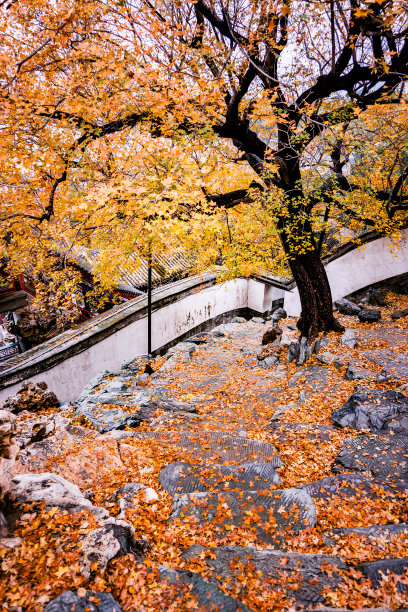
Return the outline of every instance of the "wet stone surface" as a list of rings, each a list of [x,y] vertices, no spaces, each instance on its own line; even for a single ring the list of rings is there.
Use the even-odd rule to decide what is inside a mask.
[[[221,534],[227,533],[231,528],[243,525],[254,528],[260,540],[266,543],[276,543],[282,535],[276,535],[276,531],[284,529],[288,533],[296,533],[316,523],[316,511],[312,498],[304,491],[295,488],[269,491],[266,495],[257,491],[200,493],[176,496],[173,502],[173,511],[172,519],[190,517],[196,517],[200,523],[214,524],[221,529]],[[229,518],[224,522],[223,515],[226,510]]]
[[[346,440],[339,454],[335,460],[333,471],[338,471],[347,470],[357,472],[369,472],[373,475],[382,479],[395,480],[405,484],[408,488],[408,435],[398,434],[393,435],[391,434],[377,435],[369,434]]]
[[[166,466],[160,473],[159,481],[162,487],[171,494],[180,494],[213,490],[217,488],[222,491],[235,490],[263,491],[280,482],[280,477],[271,463],[245,463],[237,466],[215,465],[205,467],[179,462]]]
[[[358,599],[362,581],[357,571],[371,579],[373,590],[380,584],[381,572],[406,572],[407,515],[404,507],[408,485],[407,391],[403,391],[408,339],[407,329],[392,327],[386,319],[401,302],[392,307],[382,306],[382,322],[360,325],[356,316],[361,307],[345,304],[354,314],[339,315],[347,334],[328,333],[321,341],[322,350],[299,368],[300,352],[291,364],[287,358],[288,346],[299,339],[294,320],[280,319],[285,350],[258,360],[266,327],[262,317],[222,324],[215,330],[194,335],[151,362],[146,355],[128,361],[119,373],[102,372],[88,384],[73,408],[54,415],[35,415],[36,422],[19,413],[24,446],[16,463],[18,473],[52,471],[65,477],[67,503],[57,502],[75,520],[74,507],[86,510],[91,519],[83,522],[70,551],[80,544],[84,550],[79,564],[93,588],[100,576],[92,561],[105,568],[104,579],[112,594],[95,601],[91,589],[67,591],[47,604],[48,612],[86,611],[115,612],[122,610],[166,609],[215,611],[302,610],[338,602],[338,608],[356,609],[355,601],[382,602],[381,595]],[[137,605],[128,604],[132,587]],[[154,604],[139,603],[152,595]],[[312,349],[303,345],[303,356]],[[403,593],[403,579],[397,591]]]
[[[238,582],[240,573],[245,570],[245,565],[252,566],[266,578],[282,579],[287,584],[288,594],[293,597],[299,605],[316,605],[324,601],[320,591],[326,586],[336,586],[343,581],[338,570],[345,570],[346,566],[340,558],[326,555],[287,553],[277,550],[235,546],[222,546],[206,551],[205,547],[195,546],[186,551],[183,556],[186,560],[203,559],[210,566],[216,581],[228,579],[233,582]],[[322,569],[325,563],[330,565],[330,571],[326,574]],[[282,577],[285,573],[287,580]],[[294,585],[291,589],[291,581]]]

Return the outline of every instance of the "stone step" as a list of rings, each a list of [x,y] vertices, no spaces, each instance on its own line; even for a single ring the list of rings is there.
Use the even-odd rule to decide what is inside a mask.
[[[76,612],[122,612],[122,609],[114,599],[111,593],[105,592],[98,592],[86,591],[85,596],[80,596],[73,591],[66,591],[49,602],[44,608],[44,612],[72,612],[73,610]]]
[[[224,491],[232,490],[247,491],[261,491],[273,487],[280,482],[279,476],[272,464],[267,462],[253,463],[245,463],[238,466],[227,466],[219,464],[208,466],[203,466],[180,462],[168,464],[160,473],[159,480],[162,487],[172,495],[210,491],[216,489]]]
[[[196,431],[191,433],[170,431],[149,432],[113,431],[109,435],[114,438],[120,440],[130,439],[135,440],[153,440],[164,446],[172,446],[187,454],[190,460],[199,459],[202,464],[206,462],[240,464],[246,462],[269,462],[274,467],[279,467],[283,464],[275,447],[269,443],[250,439],[243,436],[236,436],[234,432],[212,431],[198,434]]]
[[[287,423],[278,421],[270,423],[270,428],[274,441],[283,445],[287,443],[292,444],[296,442],[298,436],[311,442],[315,442],[320,444],[331,441],[331,434],[336,433],[336,428],[332,425],[308,423]]]
[[[408,434],[368,434],[345,440],[342,448],[333,465],[332,472],[340,472],[344,470],[355,472],[369,472],[374,476],[387,482],[394,483],[401,488],[408,488]]]
[[[174,497],[171,520],[195,517],[200,524],[211,524],[216,527],[218,532],[224,535],[235,528],[251,529],[263,543],[275,544],[282,540],[283,534],[297,534],[305,528],[316,524],[316,511],[312,498],[306,492],[296,488],[271,491],[266,494],[254,491],[230,492],[194,493]]]
[[[376,588],[381,583],[382,577],[390,573],[399,576],[403,576],[403,580],[397,580],[397,589],[401,592],[408,592],[407,578],[408,566],[408,558],[403,558],[401,559],[383,559],[378,561],[359,564],[356,568],[362,572],[371,582]]]
[[[199,563],[205,562],[212,571],[211,581],[215,584],[221,584],[227,579],[229,589],[238,588],[240,583],[239,576],[245,573],[248,565],[248,572],[270,580],[272,584],[268,585],[268,589],[272,590],[274,585],[272,581],[276,581],[276,590],[281,590],[288,599],[295,598],[297,605],[308,606],[324,603],[325,599],[321,592],[326,588],[335,589],[342,581],[341,572],[347,572],[347,567],[340,558],[327,555],[317,554],[286,553],[282,551],[268,548],[258,549],[254,547],[224,546],[208,549],[199,545],[195,545],[184,552],[182,557],[192,563],[196,558]]]
[[[403,535],[408,540],[408,524],[392,524],[390,525],[376,525],[364,527],[344,528],[338,528],[329,530],[323,533],[322,537],[325,544],[330,546],[334,545],[345,536],[350,535],[366,539],[371,543],[376,543],[376,541],[383,541],[390,538],[390,536]]]
[[[252,612],[249,608],[236,599],[225,594],[218,586],[207,581],[198,573],[187,571],[178,571],[160,565],[160,579],[165,580],[176,588],[180,595],[186,594],[186,587],[188,587],[187,593],[195,596],[198,609],[203,612],[209,612],[217,610],[222,610],[226,612]]]
[[[375,499],[386,496],[395,496],[395,490],[388,486],[381,480],[355,473],[356,474],[340,474],[309,483],[300,487],[308,493],[313,499],[317,499],[330,501],[330,498],[338,498],[348,500],[355,498],[365,498]]]

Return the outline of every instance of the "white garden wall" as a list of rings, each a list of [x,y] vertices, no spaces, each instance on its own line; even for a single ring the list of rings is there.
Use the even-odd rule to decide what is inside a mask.
[[[326,265],[326,269],[331,288],[333,301],[373,284],[408,272],[408,228],[402,232],[401,240],[394,240],[389,237],[383,237],[367,243],[346,253],[340,257],[331,261]],[[284,306],[289,316],[299,316],[301,311],[299,295],[297,287],[286,293]]]
[[[37,382],[44,380],[63,402],[75,400],[89,380],[101,370],[118,371],[124,361],[147,352],[147,332],[146,297],[142,296],[130,301],[75,330],[68,332],[22,355],[13,363],[0,373],[0,402],[17,391],[23,380],[28,379]],[[264,277],[229,281],[222,284],[215,284],[216,274],[208,274],[183,280],[153,291],[152,344],[153,352],[166,346],[196,328],[223,316],[240,311],[263,313],[271,308],[272,302],[284,298],[284,306],[289,316],[300,316],[300,302],[297,288],[285,289],[283,284]],[[375,239],[358,249],[354,248],[327,263],[326,267],[334,301],[369,285],[408,272],[408,229],[403,232],[402,241],[397,244],[387,237]]]

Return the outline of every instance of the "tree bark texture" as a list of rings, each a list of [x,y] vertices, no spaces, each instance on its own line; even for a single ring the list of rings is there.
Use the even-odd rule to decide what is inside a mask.
[[[311,342],[317,337],[320,332],[337,331],[344,331],[343,327],[333,315],[332,294],[326,271],[317,247],[313,246],[304,251],[297,252],[286,236],[285,229],[290,225],[290,233],[294,233],[293,219],[287,219],[280,222],[281,239],[288,261],[289,265],[298,289],[301,305],[301,315],[298,323],[298,327],[303,335]],[[314,244],[314,240],[311,226],[307,222],[298,226],[298,233],[303,236],[303,244]]]
[[[319,332],[336,331],[343,331],[344,329],[340,323],[336,320],[333,314],[332,301],[332,295],[325,268],[318,254],[317,249],[303,254],[297,255],[289,260],[290,267],[298,288],[302,309],[300,318],[298,322],[298,327],[304,336],[311,342],[316,338]]]

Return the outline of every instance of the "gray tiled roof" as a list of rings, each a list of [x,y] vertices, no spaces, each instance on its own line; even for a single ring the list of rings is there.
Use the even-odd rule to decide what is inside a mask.
[[[125,265],[117,267],[117,275],[114,283],[116,288],[123,291],[138,292],[147,285],[148,275],[148,264],[147,259],[136,253],[127,256]],[[152,284],[158,285],[164,282],[185,276],[191,270],[192,264],[192,259],[181,253],[177,252],[169,255],[153,255],[152,268]],[[82,248],[72,255],[71,260],[79,267],[91,274],[93,274],[98,252],[95,250]]]

